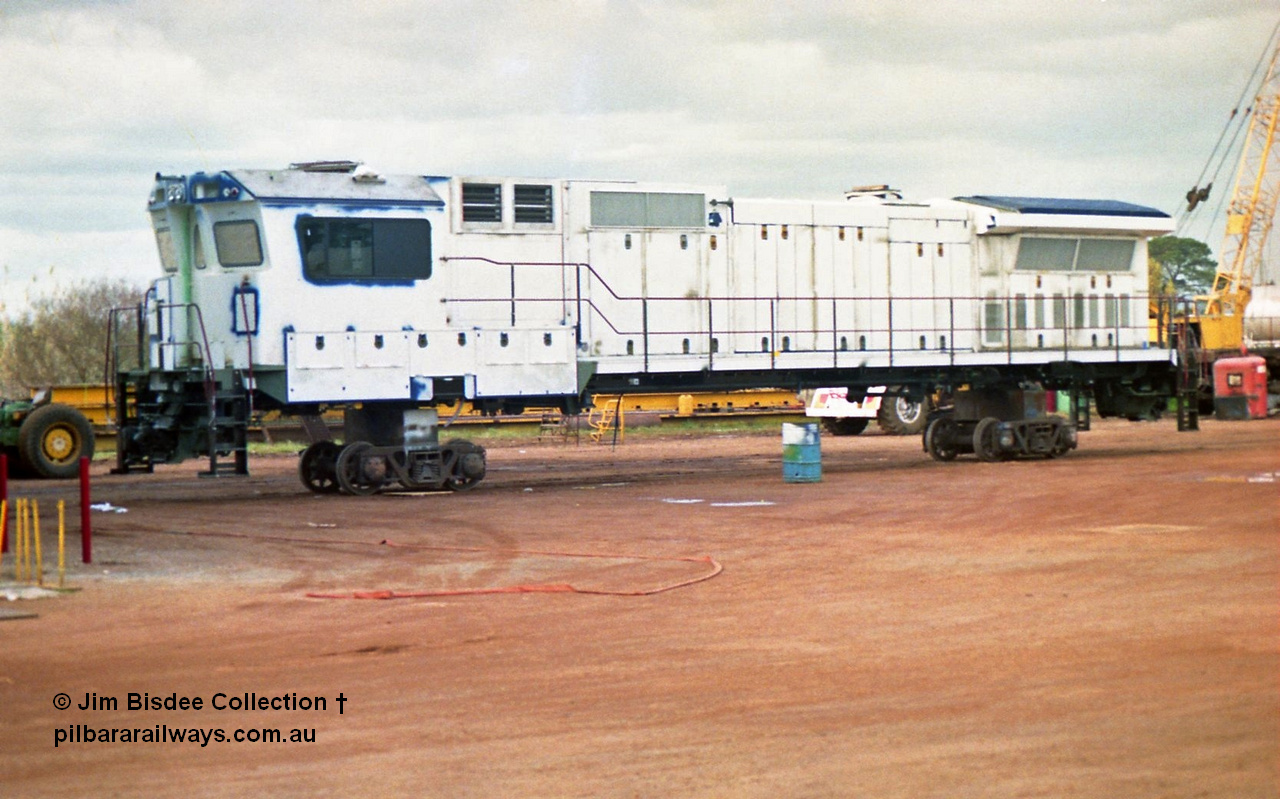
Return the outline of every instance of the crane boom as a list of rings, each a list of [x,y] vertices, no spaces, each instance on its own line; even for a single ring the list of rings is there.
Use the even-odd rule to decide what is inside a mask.
[[[1227,217],[1226,232],[1220,264],[1210,294],[1197,298],[1202,346],[1207,350],[1239,350],[1243,340],[1243,315],[1251,296],[1253,278],[1258,272],[1274,218],[1280,187],[1280,149],[1274,146],[1280,117],[1280,46],[1276,47],[1252,105],[1248,132],[1243,146]]]

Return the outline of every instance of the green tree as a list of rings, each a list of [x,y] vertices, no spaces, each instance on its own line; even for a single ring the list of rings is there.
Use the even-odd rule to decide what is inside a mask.
[[[1172,284],[1167,281],[1162,265],[1153,258],[1148,257],[1148,296],[1152,299],[1171,295],[1175,293]]]
[[[101,383],[104,378],[108,324],[111,308],[137,305],[143,290],[124,281],[103,279],[75,285],[34,300],[29,309],[15,320],[0,320],[0,391],[4,396],[26,396],[26,390],[33,387],[82,383]]]
[[[1159,275],[1152,276],[1152,284],[1164,287],[1171,286],[1176,293],[1187,295],[1197,295],[1207,293],[1212,287],[1218,264],[1207,245],[1196,239],[1173,236],[1163,236],[1149,241],[1149,258],[1159,268]]]

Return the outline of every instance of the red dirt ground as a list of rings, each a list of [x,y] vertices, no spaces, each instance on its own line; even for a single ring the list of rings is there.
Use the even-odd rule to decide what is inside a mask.
[[[823,440],[823,483],[784,484],[778,436],[645,437],[617,447],[512,443],[490,448],[490,476],[472,493],[355,498],[310,496],[296,481],[292,457],[256,458],[253,478],[200,480],[194,462],[146,476],[113,477],[95,465],[95,498],[128,510],[96,514],[95,563],[78,565],[78,535],[70,536],[75,594],[4,604],[39,617],[0,622],[0,796],[284,796],[1151,797],[1275,797],[1280,747],[1280,419],[1247,423],[1204,422],[1200,433],[1178,434],[1171,423],[1096,422],[1077,452],[1057,461],[938,464],[920,452],[919,440],[871,436]],[[315,743],[60,743],[54,735],[77,725],[103,728],[315,728]],[[327,698],[326,711],[126,710],[129,692],[197,697],[295,694]],[[647,591],[709,574],[706,555],[723,565],[723,573],[693,585],[641,596],[558,593],[467,595],[379,601],[309,598],[308,592],[455,590],[567,584],[590,590]],[[70,484],[14,482],[11,494],[39,498],[46,531],[55,499],[75,497]],[[79,710],[92,693],[119,700],[118,710]],[[53,707],[58,692],[73,697],[70,710]]]

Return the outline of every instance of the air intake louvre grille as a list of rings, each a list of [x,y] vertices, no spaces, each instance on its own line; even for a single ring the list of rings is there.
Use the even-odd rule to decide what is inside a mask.
[[[463,222],[501,222],[501,186],[497,184],[468,183],[462,185]]]
[[[552,187],[548,185],[524,185],[516,184],[514,188],[514,222],[520,223],[549,224],[553,222],[553,202]]]

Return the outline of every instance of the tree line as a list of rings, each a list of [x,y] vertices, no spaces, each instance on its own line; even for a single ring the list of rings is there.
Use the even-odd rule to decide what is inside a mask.
[[[105,375],[108,325],[111,308],[137,306],[144,290],[123,280],[101,279],[69,286],[34,299],[25,311],[12,319],[0,318],[0,396],[25,399],[32,388],[83,383],[102,384]]]

